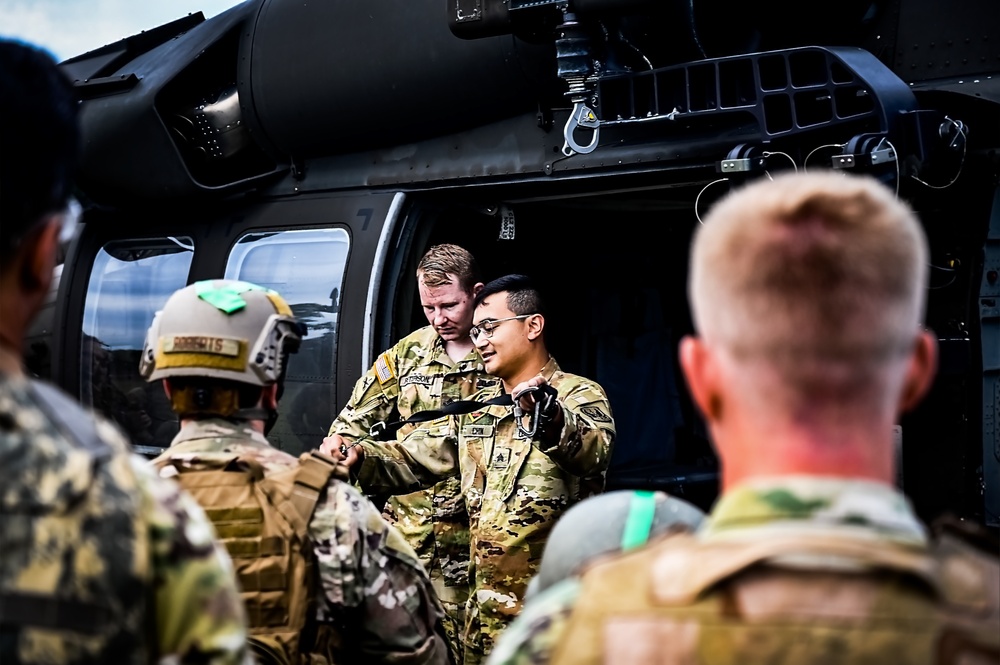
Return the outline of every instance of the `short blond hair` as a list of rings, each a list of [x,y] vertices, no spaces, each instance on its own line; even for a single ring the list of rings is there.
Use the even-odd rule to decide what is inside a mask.
[[[913,347],[923,319],[926,299],[928,253],[926,237],[913,211],[874,179],[831,172],[790,174],[756,182],[729,194],[711,210],[693,240],[688,288],[695,324],[702,337],[726,348],[737,358],[759,358],[776,368],[780,375],[795,382],[823,381],[826,373],[860,381],[891,358],[898,358]]]
[[[457,245],[451,244],[440,244],[431,247],[423,256],[417,266],[416,274],[420,282],[426,286],[431,287],[443,286],[451,282],[451,275],[456,278],[460,286],[467,291],[471,292],[472,288],[480,281],[480,274],[478,265],[475,259],[469,251]]]

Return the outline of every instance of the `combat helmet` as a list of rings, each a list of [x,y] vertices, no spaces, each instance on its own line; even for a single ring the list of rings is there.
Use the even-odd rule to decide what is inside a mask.
[[[148,331],[140,360],[140,373],[148,381],[181,377],[194,377],[263,387],[282,382],[289,354],[297,352],[306,331],[305,325],[296,319],[286,301],[275,291],[244,281],[216,279],[197,282],[175,292],[156,315]]]

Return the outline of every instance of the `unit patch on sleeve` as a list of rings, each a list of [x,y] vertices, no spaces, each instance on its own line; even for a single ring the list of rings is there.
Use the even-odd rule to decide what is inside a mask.
[[[591,405],[582,407],[581,411],[583,414],[597,422],[608,423],[613,422],[610,416],[608,415],[598,406]]]
[[[376,361],[375,366],[375,372],[380,384],[384,384],[394,379],[395,376],[391,367],[389,364],[387,354],[382,353]]]

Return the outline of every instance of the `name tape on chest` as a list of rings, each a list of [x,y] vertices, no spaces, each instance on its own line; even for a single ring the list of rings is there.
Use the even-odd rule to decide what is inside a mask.
[[[374,367],[376,376],[380,384],[384,384],[394,379],[395,375],[388,361],[387,355],[383,352],[376,361]]]
[[[488,438],[493,436],[494,430],[494,425],[479,425],[474,424],[470,425],[464,425],[461,429],[461,436],[471,438]]]
[[[410,375],[400,378],[400,388],[412,385],[418,385],[426,387],[432,386],[438,377],[431,375],[416,375]]]
[[[598,406],[591,405],[589,406],[585,406],[580,409],[583,414],[596,422],[607,423],[613,422],[611,417],[607,414]]]

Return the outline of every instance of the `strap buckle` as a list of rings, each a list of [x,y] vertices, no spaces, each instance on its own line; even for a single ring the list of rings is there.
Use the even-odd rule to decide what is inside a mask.
[[[369,432],[369,436],[374,440],[380,440],[387,430],[387,425],[385,421],[380,421],[375,423],[370,427]]]

